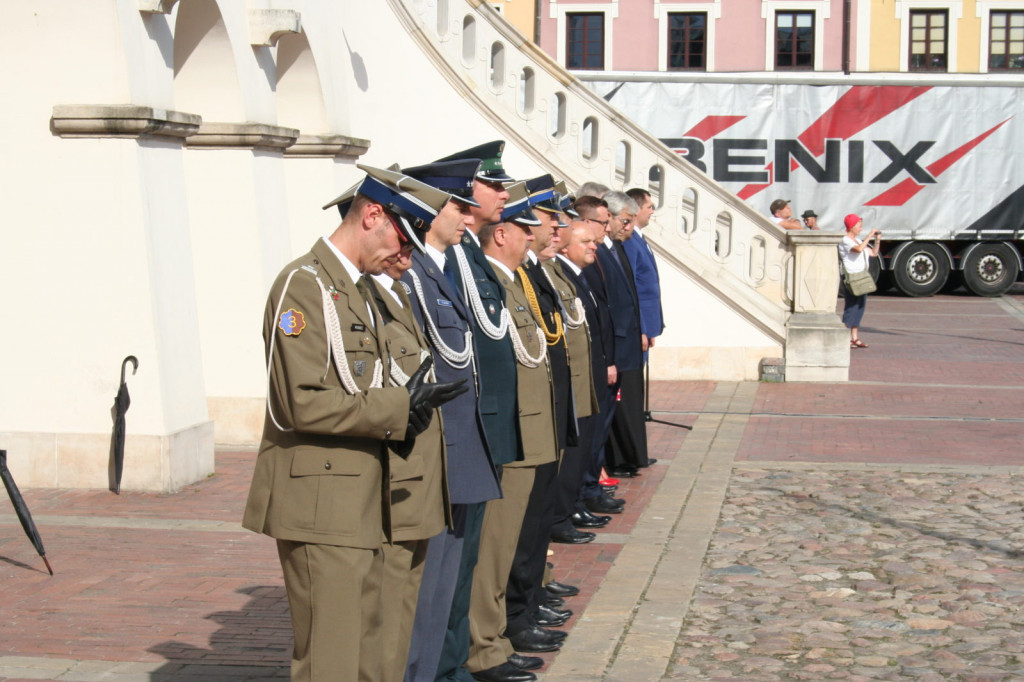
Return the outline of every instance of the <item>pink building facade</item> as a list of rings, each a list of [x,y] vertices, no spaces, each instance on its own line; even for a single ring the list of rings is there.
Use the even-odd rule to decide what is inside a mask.
[[[600,2],[589,0],[541,0],[540,47],[573,70],[644,71],[752,72],[784,70],[837,71],[843,70],[843,0],[611,0]],[[855,62],[856,21],[850,20],[849,60]]]

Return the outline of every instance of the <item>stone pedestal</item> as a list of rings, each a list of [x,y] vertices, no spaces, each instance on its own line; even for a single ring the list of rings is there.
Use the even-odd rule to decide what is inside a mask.
[[[792,231],[787,236],[794,249],[793,311],[786,325],[785,360],[786,358],[786,381],[847,381],[849,372],[849,334],[836,314],[836,304],[839,281],[837,247],[843,235],[835,232],[809,231]]]

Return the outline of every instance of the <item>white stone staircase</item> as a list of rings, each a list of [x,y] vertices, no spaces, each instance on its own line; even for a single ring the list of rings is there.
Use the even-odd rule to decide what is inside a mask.
[[[655,221],[644,231],[660,258],[734,311],[779,347],[777,355],[786,355],[789,379],[845,379],[849,353],[835,326],[835,235],[788,234],[689,164],[576,79],[482,0],[387,0],[424,55],[460,95],[504,137],[540,167],[576,186],[591,179],[616,188],[649,187],[657,208]],[[813,313],[811,344],[790,338],[793,313]],[[796,347],[823,345],[827,356],[797,357]],[[810,249],[804,258],[795,257],[801,242]],[[798,276],[798,260],[811,270]]]

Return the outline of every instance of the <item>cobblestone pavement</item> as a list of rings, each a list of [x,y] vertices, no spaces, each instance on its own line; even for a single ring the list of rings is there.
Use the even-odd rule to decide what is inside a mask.
[[[1024,479],[1009,473],[912,472],[888,470],[788,470],[755,468],[735,470],[715,537],[705,557],[703,575],[680,636],[669,679],[732,680],[1006,680],[1024,677]]]
[[[652,382],[651,406],[657,419],[686,427],[649,423],[650,454],[660,460],[637,478],[623,480],[617,493],[628,506],[587,546],[552,545],[555,577],[580,586],[564,649],[544,656],[543,682],[645,682],[657,680],[891,680],[1024,681],[1024,522],[1021,484],[1024,470],[1024,288],[1006,299],[871,297],[861,335],[871,348],[852,351],[849,384]],[[287,605],[272,541],[238,527],[254,456],[251,450],[218,452],[216,475],[174,494],[65,490],[24,490],[57,575],[49,577],[8,508],[0,507],[0,682],[32,679],[68,682],[204,682],[287,679],[291,636]],[[17,453],[8,454],[17,479]]]

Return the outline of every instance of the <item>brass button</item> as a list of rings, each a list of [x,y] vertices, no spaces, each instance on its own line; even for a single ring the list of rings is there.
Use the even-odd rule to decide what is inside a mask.
[[[330,463],[329,461],[325,463],[325,468],[326,470],[330,470],[332,468],[331,461]]]

